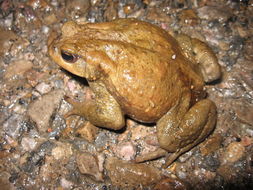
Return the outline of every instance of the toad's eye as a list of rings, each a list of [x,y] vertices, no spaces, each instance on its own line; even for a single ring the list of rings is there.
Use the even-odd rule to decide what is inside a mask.
[[[63,50],[61,50],[61,55],[62,59],[69,63],[74,63],[78,60],[79,56],[77,54],[73,54]]]

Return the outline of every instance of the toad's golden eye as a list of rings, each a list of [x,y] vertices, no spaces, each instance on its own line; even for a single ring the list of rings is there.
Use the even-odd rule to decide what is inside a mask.
[[[61,56],[63,60],[69,63],[75,63],[79,58],[80,57],[76,54],[71,53],[63,50],[61,50]]]

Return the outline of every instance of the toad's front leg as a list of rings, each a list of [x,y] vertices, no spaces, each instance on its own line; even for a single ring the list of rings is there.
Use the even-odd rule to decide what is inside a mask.
[[[75,102],[69,98],[65,100],[73,105],[73,109],[68,113],[67,112],[66,116],[73,115],[78,115],[83,117],[89,121],[94,125],[105,128],[116,130],[118,130],[125,126],[125,121],[124,116],[121,110],[120,106],[117,102],[107,90],[103,84],[104,83],[98,82],[89,82],[89,84],[91,88],[95,95],[94,99],[85,100],[84,102]]]
[[[216,107],[214,103],[207,99],[205,99],[198,102],[193,106],[179,119],[177,114],[180,113],[176,108],[170,111],[158,121],[157,126],[157,131],[158,139],[160,147],[171,153],[172,153],[167,159],[164,167],[168,166],[183,153],[189,150],[201,142],[211,133],[214,128],[216,121]]]

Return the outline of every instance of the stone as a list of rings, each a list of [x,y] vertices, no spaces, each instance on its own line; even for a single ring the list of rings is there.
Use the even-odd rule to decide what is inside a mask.
[[[44,95],[40,98],[36,100],[29,105],[28,112],[29,117],[37,124],[38,130],[41,132],[46,132],[49,125],[50,119],[53,113],[58,106],[64,95],[64,91],[62,90],[54,90],[45,95]]]
[[[103,181],[103,176],[101,171],[99,167],[99,162],[97,156],[90,154],[92,153],[84,152],[80,152],[76,157],[76,159],[77,165],[81,173],[84,174],[91,176],[95,181]]]
[[[68,160],[73,154],[72,145],[68,143],[58,143],[57,146],[52,149],[52,157],[53,155],[54,159],[59,160],[61,160],[61,161],[66,159]]]
[[[29,42],[26,40],[22,38],[17,35],[11,30],[6,30],[0,27],[0,56],[2,56],[6,54],[7,53],[12,53],[10,54],[15,55],[15,53],[24,48],[28,45],[29,45]]]
[[[99,130],[98,127],[95,126],[89,122],[85,122],[85,124],[78,128],[76,132],[78,136],[79,136],[85,139],[89,142],[94,142],[94,141],[97,136]]]
[[[22,137],[21,145],[25,151],[30,151],[34,150],[36,146],[38,143],[35,138],[28,137],[24,137],[23,139]]]
[[[51,85],[47,84],[44,82],[40,83],[34,88],[41,94],[45,94],[50,92],[52,87]]]
[[[130,161],[128,160],[133,160],[136,154],[136,149],[135,145],[131,142],[123,142],[119,143],[116,147],[115,153],[117,157],[122,159],[125,160]]]
[[[229,144],[226,148],[221,158],[223,164],[224,163],[233,163],[239,160],[244,156],[245,152],[245,148],[242,144],[241,142],[233,142]]]
[[[120,160],[114,157],[109,157],[106,161],[105,167],[111,180],[113,185],[115,185],[119,187],[126,188],[142,186],[146,186],[154,184],[161,179],[161,175],[159,170],[158,169],[153,167],[146,164],[138,164],[132,163],[125,161]]]
[[[4,74],[4,78],[6,79],[10,79],[16,76],[23,76],[23,74],[27,71],[32,68],[33,65],[31,61],[21,60],[17,60],[11,63],[10,64],[7,68]]]
[[[8,121],[7,119],[5,123],[4,121],[3,128],[3,132],[4,132],[9,136],[15,139],[17,139],[20,135],[21,137],[22,126],[24,123],[24,119],[22,115],[18,114],[12,114],[12,116],[8,118]]]

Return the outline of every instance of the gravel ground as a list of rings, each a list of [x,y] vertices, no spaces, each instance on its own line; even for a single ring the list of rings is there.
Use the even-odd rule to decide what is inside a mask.
[[[169,189],[181,190],[188,189],[253,189],[253,183],[253,34],[253,0],[247,0],[183,0],[173,1],[151,0],[47,0],[0,0],[0,181],[1,190],[16,189],[20,190],[31,189],[88,189],[106,190],[131,189],[154,189],[158,190]],[[157,25],[166,30],[181,32],[206,42],[215,52],[222,67],[223,76],[221,80],[206,86],[210,99],[216,103],[218,112],[218,119],[215,131],[202,143],[180,157],[169,168],[161,169],[164,158],[140,164],[130,162],[137,156],[153,151],[157,148],[154,142],[155,127],[144,125],[128,119],[126,128],[119,132],[115,132],[98,128],[81,118],[74,115],[64,120],[64,114],[72,107],[62,98],[66,95],[81,101],[89,92],[86,81],[67,72],[57,66],[49,57],[47,53],[47,40],[54,31],[59,31],[63,23],[69,20],[74,20],[82,22],[97,22],[108,21],[118,18],[130,18],[131,16]]]

